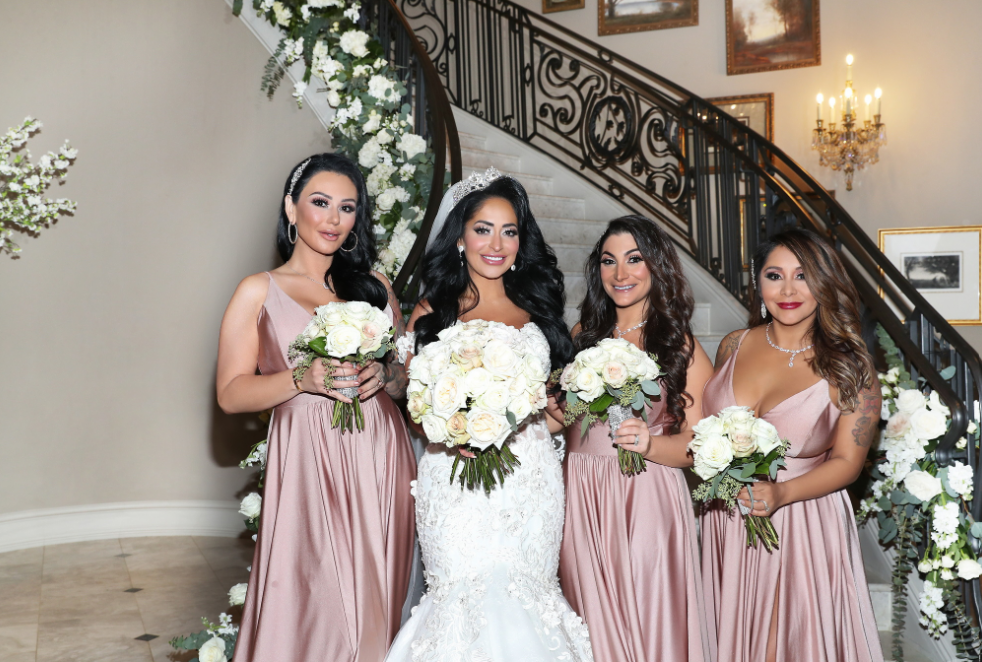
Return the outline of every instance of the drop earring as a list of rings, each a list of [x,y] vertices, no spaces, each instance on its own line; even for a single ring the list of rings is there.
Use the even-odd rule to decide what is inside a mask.
[[[766,319],[767,318],[768,312],[766,306],[762,300],[760,310],[762,319]]]
[[[464,257],[463,258],[464,247],[462,246],[457,246],[458,250],[460,261],[462,268],[465,264]]]
[[[516,269],[516,267],[514,263],[513,263],[510,268],[511,271],[515,271]]]

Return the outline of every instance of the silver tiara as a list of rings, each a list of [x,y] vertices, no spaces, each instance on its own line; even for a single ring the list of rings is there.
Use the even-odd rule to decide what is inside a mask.
[[[452,187],[452,204],[451,209],[455,206],[467,195],[475,191],[482,190],[489,186],[493,182],[505,176],[492,165],[483,173],[472,173],[468,178],[464,179],[457,183]]]
[[[310,162],[312,158],[308,158],[308,159],[301,163],[294,172],[292,176],[289,188],[287,192],[287,196],[292,196],[293,191],[305,168]]]

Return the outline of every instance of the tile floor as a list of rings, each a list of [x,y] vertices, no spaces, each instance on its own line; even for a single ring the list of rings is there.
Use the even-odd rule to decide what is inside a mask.
[[[234,584],[247,581],[253,546],[250,539],[206,537],[152,537],[96,541],[49,546],[0,554],[0,659],[4,662],[184,662],[194,654],[174,651],[167,642],[175,636],[202,630],[201,616],[207,616],[214,622],[222,611],[228,612],[227,591]]]

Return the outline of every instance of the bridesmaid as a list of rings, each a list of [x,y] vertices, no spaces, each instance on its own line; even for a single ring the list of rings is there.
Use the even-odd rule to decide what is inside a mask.
[[[861,337],[856,293],[835,250],[815,233],[797,229],[780,233],[757,249],[751,267],[754,289],[750,328],[732,333],[722,341],[717,358],[717,371],[704,390],[703,409],[707,416],[733,405],[748,406],[791,441],[786,467],[778,472],[777,483],[762,482],[754,487],[753,502],[745,488],[738,497],[757,516],[770,516],[780,539],[780,548],[770,554],[761,547],[747,547],[741,514],[721,507],[710,508],[701,518],[703,567],[708,603],[715,605],[720,661],[751,662],[806,660],[810,662],[879,662],[883,659],[864,571],[852,506],[844,488],[858,477],[879,421],[880,393],[870,355]]]
[[[703,387],[712,374],[712,363],[689,328],[694,306],[677,252],[667,234],[646,217],[628,216],[611,221],[590,255],[586,268],[587,293],[581,308],[581,321],[573,330],[576,349],[581,351],[608,337],[623,338],[656,356],[665,374],[661,379],[662,394],[647,412],[648,424],[637,418],[628,419],[618,431],[617,443],[644,455],[649,462],[645,472],[629,478],[621,474],[608,424],[593,424],[582,438],[578,422],[568,429],[568,452],[565,469],[566,515],[560,562],[560,582],[568,601],[588,625],[597,662],[714,661],[716,657],[712,611],[704,608],[693,505],[682,468],[693,465],[686,446],[692,437],[691,426],[700,419]]]
[[[410,573],[414,528],[410,483],[415,478],[415,463],[404,420],[392,398],[403,397],[406,383],[404,369],[396,363],[371,363],[359,372],[352,365],[335,363],[335,376],[358,374],[359,394],[365,419],[365,430],[342,434],[331,427],[332,401],[351,401],[324,386],[325,366],[317,360],[299,382],[294,380],[286,349],[309,321],[316,307],[334,301],[364,300],[390,314],[398,336],[405,332],[398,305],[387,279],[369,269],[377,257],[364,180],[357,166],[343,156],[320,153],[295,166],[285,184],[276,244],[285,263],[271,272],[252,275],[240,282],[222,321],[217,374],[217,400],[226,413],[251,412],[275,407],[269,430],[269,448],[259,533],[235,656],[236,662],[307,661],[381,662],[398,629]]]

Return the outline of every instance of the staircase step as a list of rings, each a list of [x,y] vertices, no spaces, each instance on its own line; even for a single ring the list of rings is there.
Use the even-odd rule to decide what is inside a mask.
[[[560,269],[565,272],[576,273],[582,273],[583,268],[589,255],[592,250],[592,246],[581,245],[575,244],[555,243],[549,242],[555,252],[557,257]]]
[[[871,583],[869,586],[874,615],[878,630],[888,632],[892,631],[892,588],[890,584],[884,584]]]
[[[516,179],[521,183],[529,195],[537,194],[544,195],[551,195],[553,188],[553,179],[547,176],[537,175],[506,171],[500,169],[503,173]],[[486,168],[474,168],[466,166],[462,168],[462,174],[464,178],[468,177],[474,173],[483,173]]]
[[[572,306],[568,305],[572,302],[567,301],[567,305],[564,311],[564,318],[570,330],[579,320],[580,312],[576,306],[577,306],[579,302],[574,303]]]
[[[581,199],[537,194],[529,194],[530,205],[537,221],[541,218],[576,219],[585,219],[585,201]]]
[[[542,230],[544,236],[549,243],[566,244],[579,244],[592,248],[606,229],[608,222],[589,220],[578,220],[560,217],[541,216],[537,215],[536,219]]]
[[[458,132],[461,148],[484,150],[486,149],[487,137],[462,132]]]
[[[520,171],[521,158],[519,156],[502,154],[478,149],[466,148],[461,148],[462,165],[469,168],[484,170],[491,166],[493,166],[502,171],[516,172]]]
[[[702,334],[696,333],[695,335],[701,345],[711,361],[715,361],[716,354],[720,344],[725,337],[725,334]]]
[[[711,335],[711,304],[707,303],[702,303],[696,302],[690,324],[693,334],[697,336],[707,336]]]
[[[586,282],[585,278],[582,274],[582,272],[578,273],[564,272],[564,278],[565,292],[567,305],[579,305],[585,297],[586,291]]]

